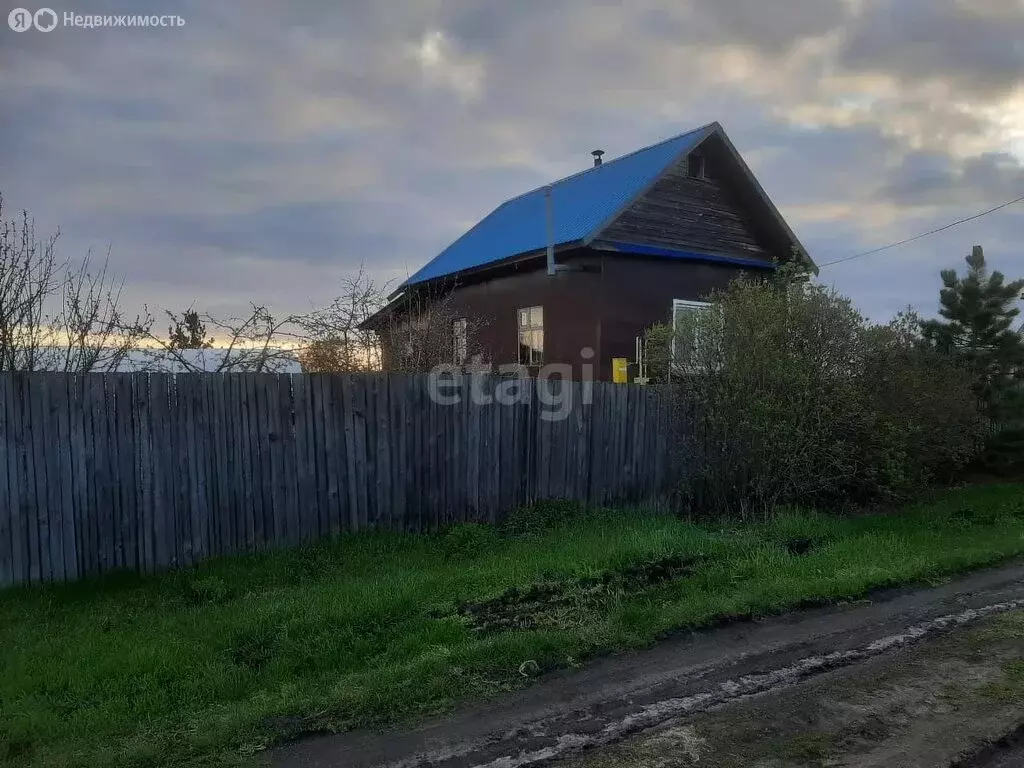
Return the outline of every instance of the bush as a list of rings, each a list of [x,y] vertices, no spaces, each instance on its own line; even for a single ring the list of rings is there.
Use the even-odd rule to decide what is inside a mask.
[[[838,503],[897,499],[950,474],[976,454],[981,434],[981,421],[968,378],[952,359],[926,348],[917,335],[917,319],[903,314],[887,326],[869,325],[847,298],[830,289],[802,282],[740,280],[715,297],[711,308],[687,316],[673,329],[655,329],[648,337],[651,368],[674,405],[677,457],[684,479],[679,491],[692,512],[725,514],[745,520],[769,517],[779,505]]]
[[[951,480],[957,471],[977,456],[983,442],[984,425],[967,371],[954,359],[920,343],[917,317],[911,313],[902,313],[888,326],[875,326],[864,329],[866,344],[858,388],[859,400],[852,432],[856,471],[837,490],[839,498],[855,502],[882,500],[891,501],[908,498],[922,487]]]

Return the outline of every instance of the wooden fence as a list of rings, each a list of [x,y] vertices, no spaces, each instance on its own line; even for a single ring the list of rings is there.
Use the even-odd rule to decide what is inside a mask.
[[[425,375],[104,374],[6,373],[0,380],[0,585],[73,580],[113,570],[149,572],[190,565],[212,556],[282,546],[369,527],[422,531],[461,521],[497,521],[514,507],[538,498],[564,498],[593,503],[624,502],[663,503],[669,482],[665,421],[657,395],[646,389],[609,384],[466,377],[440,382]]]

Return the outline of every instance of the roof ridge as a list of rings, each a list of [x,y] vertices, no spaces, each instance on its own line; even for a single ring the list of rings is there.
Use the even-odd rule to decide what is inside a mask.
[[[497,207],[502,206],[533,194],[550,186],[552,187],[578,177],[601,169],[638,154],[677,140],[709,129],[718,126],[718,123],[713,121],[700,127],[672,136],[604,162],[599,166],[593,166],[540,186],[506,200]]]

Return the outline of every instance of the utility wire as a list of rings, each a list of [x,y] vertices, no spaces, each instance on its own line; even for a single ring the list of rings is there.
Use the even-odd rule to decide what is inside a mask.
[[[1018,198],[977,214],[915,236],[878,248],[849,256],[819,265],[819,269],[843,263],[875,254],[913,242],[950,229],[960,225],[983,217],[1013,205],[1024,201],[1024,196]]]

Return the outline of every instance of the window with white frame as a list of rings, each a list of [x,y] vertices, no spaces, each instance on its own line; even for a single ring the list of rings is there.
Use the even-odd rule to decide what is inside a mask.
[[[544,340],[543,307],[538,306],[519,309],[517,314],[518,332],[519,364],[526,366],[538,366],[543,364]]]
[[[452,328],[453,334],[452,346],[453,350],[453,362],[457,365],[461,365],[465,364],[468,357],[468,322],[467,318],[459,318],[454,320]]]
[[[675,299],[672,306],[672,320],[673,328],[672,355],[674,366],[689,369],[696,367],[705,355],[707,344],[713,341],[707,337],[708,328],[705,323],[698,322],[699,314],[707,312],[713,305],[707,302]]]

